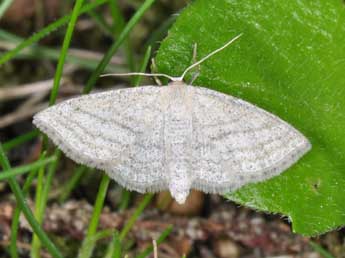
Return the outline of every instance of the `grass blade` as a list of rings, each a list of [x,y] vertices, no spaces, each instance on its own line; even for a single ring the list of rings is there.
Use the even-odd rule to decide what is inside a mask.
[[[8,180],[10,187],[16,198],[17,203],[22,210],[27,220],[35,233],[40,239],[42,243],[47,249],[51,255],[55,258],[61,258],[63,257],[60,252],[56,247],[51,241],[45,233],[33,215],[30,209],[27,205],[23,194],[17,181],[13,178],[9,178]],[[5,170],[10,170],[11,168],[10,164],[4,151],[0,143],[0,163]]]
[[[43,159],[41,159],[37,161],[27,165],[20,166],[7,170],[0,172],[0,180],[7,180],[7,179],[15,177],[15,176],[24,174],[30,172],[31,170],[38,169],[48,164],[56,161],[58,159],[57,158],[54,154],[53,156]]]
[[[146,69],[151,56],[151,46],[149,46],[146,51],[141,65],[139,71],[140,72],[145,72]],[[139,85],[141,81],[142,76],[136,76],[134,80],[133,79],[133,83],[134,87],[139,86]]]
[[[323,247],[316,243],[312,241],[309,242],[309,243],[312,248],[325,258],[335,258],[335,257],[323,248]]]
[[[61,156],[61,152],[59,149],[55,149],[54,155],[56,158],[56,160],[51,163],[50,164],[48,168],[47,176],[46,176],[43,188],[42,197],[42,201],[41,199],[42,205],[42,211],[44,214],[48,198],[48,196],[52,182],[56,170]]]
[[[104,258],[109,258],[114,257],[118,258],[121,256],[121,252],[122,246],[121,248],[121,243],[124,239],[140,215],[150,202],[152,200],[153,194],[146,194],[141,202],[130,218],[129,218],[127,222],[122,230],[119,235],[114,236],[113,241],[109,244],[108,249]]]
[[[45,170],[44,167],[40,167],[38,170],[37,184],[36,188],[35,203],[35,209],[34,213],[37,221],[41,226],[43,219],[43,213],[41,212],[42,206],[41,204],[42,200],[43,183],[44,179],[44,174]],[[33,239],[32,237],[30,256],[33,258],[40,258],[40,254],[41,244],[36,234],[34,234]],[[44,158],[45,157],[45,153],[43,153],[40,158],[40,160]]]
[[[113,20],[113,30],[116,36],[119,36],[125,27],[126,24],[124,16],[122,14],[121,9],[120,11],[118,0],[109,0],[108,5],[109,3],[110,10]],[[134,71],[135,69],[134,59],[133,52],[131,47],[131,43],[129,37],[125,40],[124,44],[128,67],[130,71]]]
[[[110,27],[104,19],[102,15],[93,10],[90,10],[88,13],[90,16],[105,34],[111,37],[113,37],[113,34],[111,26]]]
[[[4,14],[11,5],[12,4],[13,0],[4,0],[2,4],[0,6],[0,20]]]
[[[120,258],[121,256],[122,250],[118,232],[116,232],[114,236],[113,244],[114,248],[114,251],[112,256],[110,257],[113,258]]]
[[[118,207],[120,211],[122,211],[128,208],[130,201],[131,196],[131,192],[124,188],[122,188],[121,195],[121,200],[119,204],[119,207]]]
[[[56,21],[47,26],[38,32],[19,44],[13,49],[7,52],[0,57],[0,66],[2,65],[13,58],[21,51],[25,48],[37,42],[48,35],[52,32],[56,30],[60,27],[66,24],[71,18],[71,14],[64,16]],[[87,4],[81,9],[80,14],[86,13],[87,12],[107,2],[107,0],[98,0],[92,3],[88,4]]]
[[[119,238],[119,233],[116,231],[115,230],[112,240],[108,246],[106,254],[104,257],[105,258],[121,258],[122,249],[121,242]]]
[[[88,80],[84,89],[84,93],[89,93],[92,89],[94,86],[100,75],[104,70],[104,69],[111,59],[111,58],[116,52],[121,45],[128,36],[130,32],[144,14],[154,2],[156,0],[145,0],[145,1],[130,20],[125,27],[119,36],[118,40],[113,44],[107,52],[102,60],[99,64],[95,71],[93,72]]]
[[[118,0],[109,0],[108,3],[113,22],[112,29],[116,34],[120,34],[123,29],[124,29],[125,25],[125,20],[122,14],[118,4]]]
[[[5,152],[10,150],[17,146],[22,144],[35,138],[39,135],[39,131],[38,130],[34,130],[19,136],[11,140],[6,142],[3,144],[3,148]]]
[[[105,230],[103,230],[96,233],[89,238],[84,241],[86,241],[84,247],[83,254],[92,256],[91,255],[93,251],[94,247],[99,240],[109,237],[113,234],[113,230],[107,229]]]
[[[15,210],[14,213],[11,226],[11,241],[10,248],[11,258],[18,258],[17,245],[17,238],[19,223],[20,213],[21,215],[21,210],[19,206],[17,205]],[[35,178],[37,172],[38,172],[37,168],[33,168],[26,179],[23,188],[23,194],[24,198],[27,194],[27,192],[28,192],[32,182]]]
[[[145,44],[145,47],[151,46],[155,51],[158,47],[158,46],[162,40],[167,34],[167,32],[175,21],[178,16],[179,15],[172,15],[172,16],[163,22],[156,30],[151,33],[148,39]]]
[[[140,203],[139,205],[132,215],[128,220],[123,229],[121,230],[120,235],[119,237],[122,242],[128,233],[133,226],[136,221],[146,207],[151,201],[154,195],[155,194],[150,193],[148,194],[146,194],[143,199]]]
[[[85,0],[77,0],[74,6],[72,13],[71,18],[69,22],[62,46],[61,53],[57,66],[55,75],[54,80],[53,88],[50,97],[49,104],[50,106],[54,104],[56,100],[58,93],[59,88],[64,66],[65,61],[72,37],[74,30],[75,25],[77,20],[80,13],[80,10],[84,1]]]
[[[82,177],[88,169],[87,167],[83,166],[78,166],[75,170],[74,168],[73,174],[72,176],[64,186],[62,192],[62,193],[59,198],[59,202],[62,203],[68,198],[72,191],[76,186]]]
[[[104,174],[101,181],[97,195],[92,215],[89,227],[87,233],[80,249],[78,257],[81,258],[87,258],[91,257],[94,246],[94,243],[91,243],[91,239],[93,238],[96,233],[96,232],[98,225],[101,212],[103,207],[106,194],[110,180],[108,176]]]

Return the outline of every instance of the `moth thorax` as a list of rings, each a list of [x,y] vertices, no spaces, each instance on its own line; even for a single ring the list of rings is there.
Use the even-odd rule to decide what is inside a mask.
[[[175,87],[178,86],[176,87],[188,86],[182,81],[173,81],[169,83],[168,86],[171,87]]]

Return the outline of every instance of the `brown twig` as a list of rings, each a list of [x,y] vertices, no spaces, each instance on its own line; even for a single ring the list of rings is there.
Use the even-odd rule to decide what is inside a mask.
[[[23,120],[42,110],[47,107],[48,107],[48,103],[44,103],[32,107],[31,109],[21,110],[23,109],[18,109],[15,111],[0,118],[0,129],[10,125],[16,122],[22,121]]]
[[[40,92],[48,92],[52,87],[53,83],[53,79],[49,79],[49,80],[42,81],[21,85],[8,87],[4,87],[0,88],[0,101],[2,101],[14,99],[23,97]],[[63,84],[67,81],[64,79],[62,79],[62,84]]]
[[[102,59],[103,55],[102,53],[98,53],[98,52],[80,49],[70,48],[68,54],[69,56],[73,56],[73,57],[82,59],[95,61],[99,61]],[[17,44],[15,43],[4,41],[0,41],[0,48],[4,50],[10,50],[16,47]],[[124,63],[123,59],[119,56],[115,56],[110,60],[109,64],[118,65],[123,65]],[[24,49],[22,53],[28,55],[29,53],[30,55],[33,50],[32,48],[27,48],[29,49]]]
[[[158,258],[158,254],[157,243],[155,239],[152,240],[153,246],[153,250],[154,258]]]
[[[23,102],[17,110],[18,112],[24,110],[30,109],[38,103],[42,101],[47,95],[47,92],[40,92],[35,94],[34,94],[29,97],[28,99]]]

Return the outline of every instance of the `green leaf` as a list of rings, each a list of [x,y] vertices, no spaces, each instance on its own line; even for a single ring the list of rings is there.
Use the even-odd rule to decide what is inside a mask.
[[[191,63],[193,43],[198,43],[198,59],[225,43],[238,34],[243,33],[242,37],[231,46],[202,64],[200,68],[201,73],[194,85],[200,85],[241,98],[255,104],[287,121],[303,133],[312,142],[313,149],[295,165],[279,176],[267,181],[246,186],[234,193],[225,196],[230,199],[255,209],[284,214],[292,221],[294,231],[306,235],[315,235],[339,227],[345,223],[345,139],[344,135],[345,129],[345,3],[339,0],[294,0],[286,1],[264,0],[251,1],[247,0],[198,0],[186,8],[181,14],[162,45],[156,59],[158,71],[177,76]]]

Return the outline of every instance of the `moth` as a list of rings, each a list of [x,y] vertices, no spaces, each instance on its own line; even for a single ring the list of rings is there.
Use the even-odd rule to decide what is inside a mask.
[[[278,175],[293,164],[312,148],[307,138],[292,126],[278,117],[258,107],[243,100],[202,87],[188,85],[183,82],[186,73],[229,45],[237,39],[239,35],[186,69],[180,77],[173,77],[163,74],[154,74],[132,73],[117,75],[136,75],[163,76],[172,80],[166,87],[149,86],[121,89],[77,97],[48,108],[35,115],[33,121],[36,126],[50,137],[53,142],[69,157],[76,162],[105,171],[110,177],[129,190],[134,190],[142,193],[168,190],[178,203],[184,203],[191,189],[196,189],[209,193],[224,193],[233,191],[247,184],[262,181]]]

